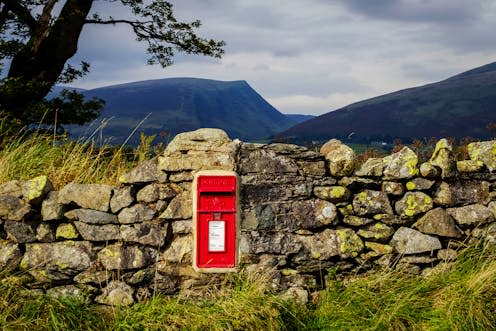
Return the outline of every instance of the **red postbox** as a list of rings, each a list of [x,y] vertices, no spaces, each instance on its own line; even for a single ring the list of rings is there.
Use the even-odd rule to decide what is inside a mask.
[[[225,272],[236,271],[238,258],[239,217],[238,208],[238,178],[236,173],[231,171],[206,170],[196,173],[193,183],[193,223],[194,243],[193,266],[196,271],[203,272]]]

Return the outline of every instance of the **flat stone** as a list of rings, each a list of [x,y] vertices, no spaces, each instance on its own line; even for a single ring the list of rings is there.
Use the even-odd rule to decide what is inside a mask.
[[[433,236],[427,235],[413,229],[408,228],[404,227],[400,227],[395,233],[392,238],[390,244],[398,253],[403,254],[417,254],[421,253],[434,251],[442,248],[441,244],[438,238]]]
[[[172,199],[167,208],[160,216],[159,218],[164,219],[188,219],[192,217],[192,201],[191,192],[185,191],[178,195],[173,199]]]
[[[368,224],[374,222],[374,220],[369,218],[360,217],[353,215],[345,215],[343,219],[343,222],[346,224],[353,226],[363,226]]]
[[[183,182],[188,182],[193,181],[194,178],[192,172],[190,171],[179,171],[181,172],[177,172],[170,174],[169,179],[170,182],[178,183]]]
[[[0,185],[0,196],[3,195],[8,195],[13,196],[17,198],[21,198],[23,193],[22,190],[22,182],[18,180],[12,180],[7,182]]]
[[[192,231],[192,220],[176,220],[172,222],[172,233],[175,234],[190,234]]]
[[[48,193],[53,190],[53,185],[49,179],[46,175],[42,175],[29,180],[25,181],[22,186],[23,195],[23,199],[27,202],[33,205],[39,205],[43,200]]]
[[[167,234],[168,224],[152,222],[145,222],[129,225],[122,225],[120,228],[120,232],[122,240],[129,242],[136,242],[144,245],[148,245],[158,247],[164,247]]]
[[[120,281],[112,281],[103,289],[103,293],[95,298],[95,301],[98,303],[113,306],[129,306],[133,304],[134,300],[133,296],[135,290],[124,282]]]
[[[423,190],[429,190],[435,183],[435,181],[417,177],[407,182],[405,186],[409,191],[418,190],[422,191]]]
[[[371,250],[380,256],[380,255],[384,255],[392,253],[393,249],[390,245],[374,242],[366,241],[365,243],[365,247],[370,250]]]
[[[246,244],[249,248],[248,254],[261,254],[266,253],[270,254],[283,255],[298,253],[302,246],[301,242],[296,239],[296,235],[286,232],[274,232],[276,233],[252,231],[245,237],[246,241]]]
[[[361,167],[359,170],[355,171],[355,175],[357,176],[370,177],[381,177],[383,174],[384,164],[382,158],[369,158]]]
[[[436,208],[427,212],[424,216],[417,221],[413,226],[423,233],[436,235],[445,237],[460,238],[464,233],[458,228],[456,224],[452,218],[444,209],[440,208]]]
[[[346,201],[350,198],[351,194],[350,190],[345,187],[341,186],[318,186],[313,188],[313,192],[315,196],[321,199],[336,203],[337,202],[341,202]]]
[[[156,212],[152,209],[140,204],[138,204],[131,207],[126,208],[122,209],[118,215],[118,219],[119,223],[124,224],[140,223],[146,221],[152,220]]]
[[[431,264],[439,260],[435,257],[428,255],[419,255],[421,256],[409,255],[411,256],[406,256],[402,257],[399,261],[400,265],[401,263],[414,264]]]
[[[87,304],[91,304],[92,294],[97,290],[91,286],[83,285],[64,285],[62,286],[58,286],[50,288],[46,291],[47,296],[52,297],[58,299],[69,299],[74,300],[78,302],[83,302]]]
[[[137,269],[145,267],[154,262],[157,254],[156,250],[149,248],[143,248],[136,246],[126,246],[121,243],[117,243],[115,244],[109,245],[102,249],[98,254],[98,259],[107,270],[118,270]]]
[[[167,270],[168,266],[177,264],[178,263],[190,262],[193,249],[193,241],[192,236],[189,235],[177,237],[173,240],[169,248],[162,253],[160,255],[159,261],[157,265],[158,270]]]
[[[92,209],[105,212],[109,210],[110,201],[112,193],[112,186],[101,184],[80,184],[70,183],[59,191],[58,198],[58,202],[64,204],[68,204],[72,202],[83,208]]]
[[[383,158],[384,168],[384,179],[388,180],[391,179],[406,179],[411,178],[417,175],[419,171],[417,167],[418,159],[417,155],[412,150],[405,146],[398,152],[390,155]]]
[[[85,240],[92,241],[102,241],[117,240],[121,239],[118,225],[111,224],[97,225],[85,223],[83,222],[75,221],[74,224],[77,230]]]
[[[417,192],[407,192],[404,197],[395,203],[395,208],[396,212],[402,216],[412,217],[418,214],[426,212],[433,208],[433,202],[431,197],[424,193],[415,191]]]
[[[97,225],[114,224],[119,224],[118,219],[116,215],[90,209],[75,209],[65,213],[64,215],[67,219],[75,221],[80,221],[89,224]]]
[[[63,241],[52,243],[36,243],[26,244],[26,251],[20,263],[20,268],[26,271],[34,277],[38,282],[47,282],[63,280],[71,280],[78,273],[90,267],[92,259],[92,244],[86,241]]]
[[[129,172],[118,178],[121,183],[128,184],[145,183],[158,181],[162,182],[166,181],[166,176],[163,172],[159,170],[158,165],[158,158],[152,158],[141,163]]]
[[[357,233],[360,237],[367,239],[374,239],[379,241],[383,241],[388,239],[394,233],[394,229],[380,222],[376,222],[376,223],[365,226],[365,227],[358,230]]]
[[[356,156],[353,150],[349,147],[345,145],[340,141],[336,139],[331,139],[322,146],[320,150],[320,153],[325,156],[325,157],[328,162],[329,170],[331,175],[338,177],[348,176],[352,174],[355,168],[356,164]]]
[[[94,284],[100,287],[101,288],[102,287],[112,278],[113,274],[107,270],[103,271],[97,271],[88,269],[80,273],[74,277],[74,281],[81,284]]]
[[[285,155],[277,155],[274,151],[265,149],[258,149],[251,151],[243,151],[243,155],[239,158],[239,171],[243,174],[253,173],[262,174],[279,174],[283,173],[290,174],[297,174],[299,169],[296,161]]]
[[[57,226],[55,237],[56,235],[56,239],[74,239],[78,238],[79,235],[76,229],[73,224],[69,223],[62,223]]]
[[[308,229],[320,227],[331,224],[335,224],[337,220],[337,207],[332,203],[327,201],[316,199],[311,199],[313,200],[299,201],[294,202],[292,206],[293,213],[295,217],[296,225],[291,228],[304,229]]]
[[[5,220],[4,229],[7,233],[7,238],[15,242],[20,243],[27,243],[36,241],[36,224],[32,222],[7,221],[6,221]]]
[[[461,161],[457,161],[456,166],[458,171],[468,173],[479,172],[483,169],[484,165],[485,164],[481,161],[467,160],[463,160]]]
[[[425,162],[420,165],[420,173],[423,177],[430,178],[435,178],[440,176],[441,170],[437,167],[436,167],[429,162]]]
[[[447,262],[454,261],[456,260],[458,256],[458,252],[456,250],[447,248],[449,249],[442,249],[438,251],[437,259]]]
[[[471,204],[487,204],[490,200],[490,190],[489,183],[485,181],[473,180],[463,180],[449,183],[443,182],[437,185],[433,195],[434,204],[445,206],[453,206]]]
[[[400,196],[404,194],[405,193],[405,189],[403,184],[402,183],[394,182],[383,182],[382,185],[381,190],[387,194],[390,195],[396,196]]]
[[[18,265],[22,258],[22,254],[18,244],[11,242],[7,240],[0,240],[0,271],[2,274],[7,271],[14,270]]]
[[[243,216],[241,222],[241,229],[246,230],[275,230],[275,213],[273,207],[269,204],[267,205],[258,205],[251,209],[244,211]],[[303,206],[296,205],[296,210],[303,210],[308,211],[308,209],[314,207],[305,201]],[[292,223],[293,228],[297,228],[296,221]]]
[[[357,194],[356,194],[353,200],[353,209],[355,213],[359,216],[361,216],[380,213],[393,214],[393,211],[390,204],[389,200],[387,196],[384,192],[380,191],[365,190]]]
[[[374,220],[379,221],[385,224],[390,226],[397,225],[404,225],[411,222],[411,218],[407,217],[401,217],[396,215],[388,214],[375,214],[373,217]]]
[[[496,140],[491,141],[475,142],[468,144],[467,148],[471,160],[476,161],[482,161],[487,168],[492,172],[496,167],[496,156],[494,152],[496,149]]]
[[[448,208],[447,211],[449,215],[453,217],[456,222],[460,225],[464,226],[469,225],[479,225],[494,222],[495,218],[490,209],[482,205],[476,204],[455,208]]]
[[[15,221],[19,221],[23,220],[25,216],[29,214],[31,210],[30,205],[26,203],[20,199],[14,196],[8,195],[0,195],[0,218],[6,220]]]
[[[110,208],[113,213],[118,213],[122,209],[128,207],[135,201],[134,194],[132,185],[125,187],[120,188],[116,189],[113,189],[113,195],[110,201]]]
[[[41,212],[42,220],[45,221],[60,220],[64,217],[65,209],[66,211],[65,205],[58,202],[58,191],[51,191],[46,199],[42,203],[41,208]]]

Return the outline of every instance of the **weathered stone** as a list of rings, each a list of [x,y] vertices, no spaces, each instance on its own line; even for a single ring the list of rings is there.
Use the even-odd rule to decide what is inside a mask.
[[[374,222],[374,220],[369,218],[365,218],[352,215],[345,215],[343,221],[346,224],[354,226],[361,226]]]
[[[74,239],[78,238],[79,235],[76,229],[73,224],[69,223],[62,223],[57,226],[56,233],[56,239]]]
[[[363,242],[360,238],[353,230],[349,229],[339,229],[335,231],[337,237],[337,241],[339,249],[339,257],[344,258],[356,257],[363,250],[364,246]]]
[[[414,178],[406,183],[406,188],[411,191],[414,190],[421,190],[419,191],[425,190],[429,190],[435,183],[435,181],[429,180],[422,178]]]
[[[38,282],[46,282],[62,280],[71,280],[76,274],[90,267],[92,256],[92,247],[91,243],[84,241],[64,241],[53,243],[38,243],[26,244],[26,251],[20,264],[21,269],[25,270],[35,278]]]
[[[119,223],[124,224],[140,223],[142,222],[152,220],[155,215],[156,211],[152,209],[140,204],[138,204],[131,207],[126,208],[122,209],[118,215],[118,219]]]
[[[381,190],[387,194],[389,195],[398,196],[402,195],[405,193],[405,189],[402,183],[394,182],[383,182],[382,185]]]
[[[463,226],[468,225],[479,225],[492,222],[496,219],[495,218],[491,211],[486,207],[482,205],[476,204],[455,208],[448,208],[447,211],[449,215],[453,217],[458,224]]]
[[[178,195],[173,199],[172,199],[167,208],[160,216],[161,219],[188,219],[192,217],[192,201],[191,192],[185,191]]]
[[[338,211],[339,211],[341,215],[345,216],[348,215],[353,215],[354,213],[353,206],[352,204],[348,204],[340,207],[338,207]]]
[[[139,191],[138,191],[137,195],[137,199],[139,202],[152,203],[158,200],[159,198],[159,186],[157,183],[153,183],[146,186]]]
[[[287,156],[283,155],[277,155],[273,150],[259,149],[247,152],[244,152],[239,161],[239,171],[243,174],[253,173],[268,174],[279,174],[283,173],[294,174],[298,173],[298,166],[294,160]]]
[[[411,218],[407,217],[401,217],[396,215],[388,214],[374,214],[373,219],[381,222],[387,225],[404,225],[411,222]]]
[[[113,189],[113,195],[110,201],[110,208],[113,214],[118,212],[122,209],[128,207],[135,201],[134,197],[133,188],[130,186],[126,186],[128,187],[124,187],[117,189]]]
[[[166,182],[166,176],[163,172],[159,170],[158,166],[158,162],[157,158],[153,158],[142,162],[136,167],[126,174],[122,175],[118,180],[122,183],[128,184],[145,183],[158,181],[161,182]]]
[[[63,218],[65,211],[65,205],[58,202],[58,191],[51,191],[46,199],[42,202],[41,211],[42,220],[45,221],[60,220]]]
[[[15,242],[20,243],[27,243],[36,241],[36,225],[32,222],[5,221],[4,229],[7,233],[7,238]]]
[[[242,230],[254,230],[258,229],[263,230],[275,229],[275,214],[273,209],[271,205],[257,205],[256,207],[246,211],[243,214],[241,225]],[[296,225],[293,226],[296,228]]]
[[[350,176],[352,177],[343,177],[339,179],[338,184],[351,190],[354,191],[362,189],[376,189],[380,188],[381,184],[379,180],[377,179],[360,177],[354,176]]]
[[[162,156],[159,157],[158,168],[165,171],[174,171],[212,169],[221,170],[234,170],[236,152],[240,144],[236,141],[231,142],[229,138],[225,132],[219,129],[215,129],[203,128],[195,131],[180,133],[170,142]]]
[[[137,269],[145,267],[151,264],[155,259],[157,253],[156,250],[149,248],[143,248],[136,246],[126,246],[121,243],[116,243],[103,248],[98,254],[98,259],[107,270],[118,270]]]
[[[447,139],[443,138],[436,143],[435,149],[429,161],[431,165],[438,167],[441,171],[441,178],[448,178],[456,176],[457,172],[456,165],[456,160],[454,155],[452,146]]]
[[[149,245],[159,247],[163,247],[165,243],[165,239],[167,235],[168,224],[147,222],[143,222],[145,223],[141,223],[130,225],[122,225],[120,228],[121,239],[128,242],[136,242],[145,245]]]
[[[175,238],[172,242],[169,248],[160,254],[159,262],[157,264],[158,271],[159,270],[167,271],[167,266],[173,265],[179,263],[190,262],[193,248],[192,236],[188,235]]]
[[[0,274],[4,274],[7,270],[8,271],[15,269],[18,265],[22,257],[22,254],[18,244],[5,240],[0,240]]]
[[[309,229],[323,226],[333,224],[337,221],[337,208],[333,203],[326,201],[315,199],[311,200],[293,202],[293,210],[294,214],[297,224],[297,228]]]
[[[433,236],[427,235],[413,229],[408,228],[404,227],[400,227],[395,233],[389,244],[399,253],[402,254],[417,254],[421,253],[434,251],[442,248],[441,244],[438,238]]]
[[[315,160],[310,161],[302,160],[296,160],[296,163],[300,170],[304,175],[309,176],[317,177],[317,178],[325,176],[326,171],[325,162],[324,160]]]
[[[380,222],[379,222],[372,224],[368,225],[361,229],[359,229],[357,233],[360,237],[368,239],[374,239],[379,241],[383,241],[389,238],[394,233],[394,229]]]
[[[466,181],[458,181],[450,183],[443,182],[437,185],[433,195],[434,204],[445,206],[453,206],[479,203],[480,204],[485,204],[490,201],[489,183],[485,181],[471,180]]]
[[[388,198],[385,193],[380,191],[365,190],[357,194],[356,194],[353,200],[353,210],[357,215],[361,216],[380,213],[393,214],[393,210],[392,209]]]
[[[16,221],[21,221],[26,215],[30,213],[31,209],[29,204],[26,203],[20,199],[14,196],[8,195],[0,195],[0,218],[5,220]]]
[[[169,179],[170,182],[178,183],[183,182],[188,182],[193,181],[194,177],[191,171],[179,171],[181,172],[177,172],[170,174]]]
[[[320,150],[320,153],[325,156],[325,157],[328,162],[330,172],[332,176],[340,177],[347,176],[352,174],[355,168],[356,164],[356,157],[354,151],[349,147],[345,145],[340,141],[336,139],[331,139],[322,146]]]
[[[468,173],[481,171],[485,164],[481,161],[467,160],[461,160],[463,161],[458,161],[456,164],[457,170],[460,172],[468,172]]]
[[[308,301],[308,291],[305,289],[301,287],[291,287],[286,290],[279,295],[285,300],[291,300],[292,302],[296,302],[300,304],[304,305],[309,302]]]
[[[0,195],[8,195],[13,196],[17,198],[21,198],[23,193],[22,190],[22,182],[18,180],[12,180],[7,182],[0,185]]]
[[[55,234],[50,224],[44,223],[40,223],[37,228],[36,231],[36,237],[37,241],[45,243],[51,242],[55,241]]]
[[[90,209],[75,209],[65,213],[64,215],[67,219],[75,221],[80,221],[89,224],[97,225],[114,224],[119,224],[118,219],[116,215]]]
[[[259,232],[251,231],[245,238],[246,252],[253,254],[269,253],[281,255],[293,254],[298,252],[302,246],[301,242],[297,240],[295,234],[284,232],[266,233],[268,232]]]
[[[393,249],[390,245],[383,244],[375,242],[371,242],[367,241],[365,243],[365,247],[370,250],[371,250],[377,254],[379,255],[383,255],[392,253]]]
[[[97,225],[85,223],[83,222],[75,221],[74,224],[84,240],[93,241],[103,241],[116,240],[121,239],[118,225],[111,224]]]
[[[34,178],[30,180],[24,182],[22,186],[23,195],[23,199],[27,202],[33,205],[37,205],[42,202],[44,198],[49,192],[53,190],[53,186],[51,182],[47,176],[43,175]]]
[[[456,250],[448,248],[449,249],[442,249],[438,251],[437,259],[447,262],[456,260],[458,256],[458,252]]]
[[[110,201],[112,193],[112,187],[104,184],[80,184],[70,183],[59,191],[58,198],[58,202],[64,204],[68,204],[72,202],[83,208],[93,209],[105,212],[109,210]]]
[[[423,233],[436,235],[446,237],[460,238],[463,233],[457,226],[452,218],[444,209],[440,208],[436,208],[427,212],[421,219],[416,222],[413,226]]]
[[[369,158],[361,167],[359,170],[355,171],[355,175],[357,176],[370,177],[379,177],[383,175],[384,164],[382,158]]]
[[[340,202],[347,201],[352,193],[348,189],[342,186],[330,186],[326,187],[318,186],[313,188],[313,192],[315,196],[321,199],[336,203],[336,202]]]
[[[412,255],[408,256],[403,256],[399,261],[400,264],[404,263],[411,264],[431,264],[437,261],[437,258],[429,255]]]
[[[436,167],[429,162],[425,162],[420,165],[420,173],[423,177],[430,178],[435,178],[440,176],[441,170],[437,167]]]
[[[176,220],[172,222],[172,233],[175,234],[188,234],[192,232],[192,220]]]
[[[420,192],[407,192],[402,199],[395,203],[395,209],[397,213],[403,216],[411,217],[421,213],[427,212],[433,208],[433,202],[431,197],[424,193]]]
[[[130,306],[135,302],[133,297],[134,293],[134,289],[128,285],[124,282],[118,281],[112,281],[103,289],[103,293],[95,298],[96,302],[107,305],[114,306]]]
[[[332,257],[339,255],[339,246],[336,233],[335,231],[326,228],[323,232],[314,234],[313,236],[297,236],[297,239],[302,243],[304,248],[308,251],[308,258],[319,260],[327,260]]]
[[[89,283],[97,285],[100,287],[102,287],[112,278],[113,274],[107,270],[103,271],[97,271],[89,269],[80,273],[74,277],[74,281],[81,284],[89,284]]]
[[[65,285],[61,286],[58,286],[50,288],[46,291],[46,294],[51,297],[59,299],[69,299],[84,303],[89,304],[91,303],[92,295],[96,290],[96,289],[90,286],[84,285]]]
[[[417,175],[419,171],[417,167],[418,159],[417,155],[412,150],[405,146],[398,152],[392,154],[383,158],[384,168],[384,179],[406,179],[411,178]]]
[[[477,142],[470,143],[467,147],[469,155],[471,160],[476,161],[482,161],[487,168],[492,172],[496,167],[496,140],[491,141]]]

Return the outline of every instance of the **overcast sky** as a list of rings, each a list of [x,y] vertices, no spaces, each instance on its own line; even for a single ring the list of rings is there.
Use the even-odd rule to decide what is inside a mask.
[[[166,69],[146,65],[145,44],[136,42],[130,30],[124,26],[86,26],[80,41],[79,51],[72,64],[84,60],[91,62],[91,73],[72,85],[77,87],[90,88],[141,80],[175,77],[195,77],[222,80],[245,80],[277,109],[284,113],[322,114],[363,99],[440,80],[472,68],[496,61],[496,0],[173,0],[176,17],[183,20],[201,19],[203,26],[199,32],[201,36],[226,41],[225,56],[220,60],[197,56],[177,55],[174,65]],[[97,1],[95,8],[116,18],[127,14],[115,4]]]

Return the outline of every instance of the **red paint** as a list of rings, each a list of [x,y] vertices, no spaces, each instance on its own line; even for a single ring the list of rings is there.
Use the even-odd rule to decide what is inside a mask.
[[[200,175],[197,180],[196,219],[196,266],[199,268],[232,268],[236,267],[236,181],[236,176],[226,176],[214,175],[212,176]]]

